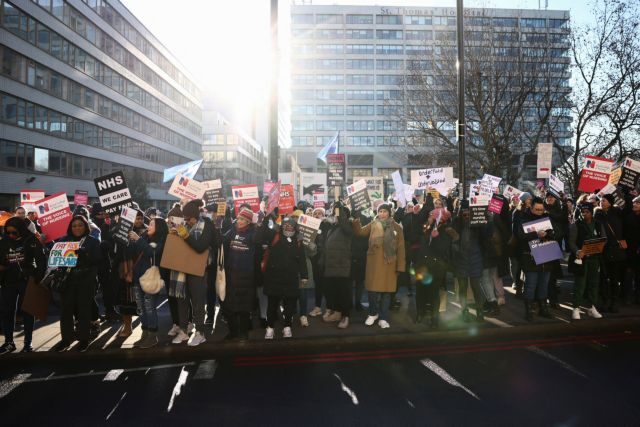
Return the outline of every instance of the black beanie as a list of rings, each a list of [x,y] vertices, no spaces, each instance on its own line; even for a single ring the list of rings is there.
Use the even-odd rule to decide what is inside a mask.
[[[200,208],[204,204],[202,200],[196,199],[195,200],[191,200],[185,204],[185,205],[182,209],[183,217],[188,218],[200,218]]]

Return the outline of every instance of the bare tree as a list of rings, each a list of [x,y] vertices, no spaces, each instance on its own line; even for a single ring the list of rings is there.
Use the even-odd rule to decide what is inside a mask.
[[[602,156],[612,159],[627,156],[638,156],[640,149],[637,137],[640,129],[640,41],[638,32],[640,21],[639,0],[594,0],[591,6],[593,19],[592,23],[574,29],[572,33],[572,56],[574,68],[572,111],[574,118],[574,136],[571,150],[562,152],[564,165],[559,172],[576,194],[581,170],[586,155]]]
[[[524,155],[534,153],[538,142],[554,142],[559,124],[570,120],[567,113],[569,88],[566,82],[568,78],[568,58],[566,67],[552,67],[548,59],[550,42],[544,34],[537,40],[521,43],[518,31],[490,26],[474,27],[471,21],[465,32],[465,87],[467,126],[467,171],[471,175],[486,173],[503,177],[508,182],[514,183],[522,176]],[[436,40],[436,59],[432,69],[421,67],[428,58],[416,58],[402,83],[403,98],[397,117],[408,126],[404,143],[398,151],[404,153],[423,153],[427,158],[437,156],[439,165],[450,163],[457,164],[457,140],[455,136],[455,125],[457,118],[457,67],[455,42],[451,40]]]

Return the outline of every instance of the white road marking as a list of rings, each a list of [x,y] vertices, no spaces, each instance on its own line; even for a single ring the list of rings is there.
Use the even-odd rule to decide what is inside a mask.
[[[103,379],[102,381],[114,381],[118,379],[118,377],[125,371],[122,369],[114,369],[110,371],[109,371]]]
[[[53,371],[49,376],[45,378],[45,381],[49,379],[55,375],[55,371]]]
[[[117,409],[119,405],[127,394],[127,392],[125,392],[119,400],[114,407],[106,417],[105,420],[108,420],[116,410]]]
[[[217,368],[217,364],[216,360],[203,360],[198,367],[196,372],[193,378],[195,380],[203,380],[212,379],[214,376]]]
[[[188,377],[188,372],[183,365],[180,375],[176,384],[175,385],[167,408],[167,412],[170,412],[173,406],[175,398],[181,393],[182,386],[185,384]]]
[[[352,402],[354,405],[358,405],[359,403],[358,399],[355,393],[350,388],[346,386],[338,374],[334,373],[334,375],[339,381],[341,385],[342,390],[351,398]]]
[[[555,362],[561,365],[562,367],[571,372],[586,379],[589,377],[579,371],[571,365],[565,362],[553,355],[547,352],[536,346],[530,346],[526,349]]]
[[[31,376],[30,372],[25,374],[20,374],[16,375],[11,379],[0,382],[0,399],[6,396],[10,393],[16,388],[23,383],[27,381],[27,379]]]
[[[415,406],[410,400],[406,399],[406,401],[411,408],[415,409]]]
[[[460,383],[454,378],[450,375],[442,368],[430,359],[422,359],[421,363],[441,378],[446,382],[453,386],[458,387],[462,389],[477,400],[481,400],[477,395]]]

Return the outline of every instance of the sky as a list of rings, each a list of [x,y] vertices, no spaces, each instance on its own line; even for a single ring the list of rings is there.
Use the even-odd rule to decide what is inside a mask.
[[[230,115],[239,116],[248,114],[255,105],[263,105],[268,96],[270,73],[270,0],[121,0],[124,5],[151,31],[188,70],[202,89],[213,97],[219,105],[224,105]],[[399,6],[455,7],[456,0],[387,0],[383,1],[361,0],[340,0],[326,1],[314,0],[312,4],[329,4]],[[547,0],[549,10],[570,10],[574,26],[589,22],[589,9],[585,1]],[[539,4],[544,8],[546,0],[464,0],[464,7],[487,7],[537,9]],[[289,0],[280,0],[281,4]]]

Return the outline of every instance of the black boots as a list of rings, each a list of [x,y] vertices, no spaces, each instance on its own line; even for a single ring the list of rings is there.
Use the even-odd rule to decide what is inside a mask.
[[[533,310],[532,301],[525,300],[524,302],[525,314],[525,320],[530,321],[534,320],[533,319]]]
[[[549,306],[546,301],[542,300],[540,300],[539,302],[538,300],[539,308],[539,315],[545,318],[552,319],[550,318],[554,318],[549,310]]]

